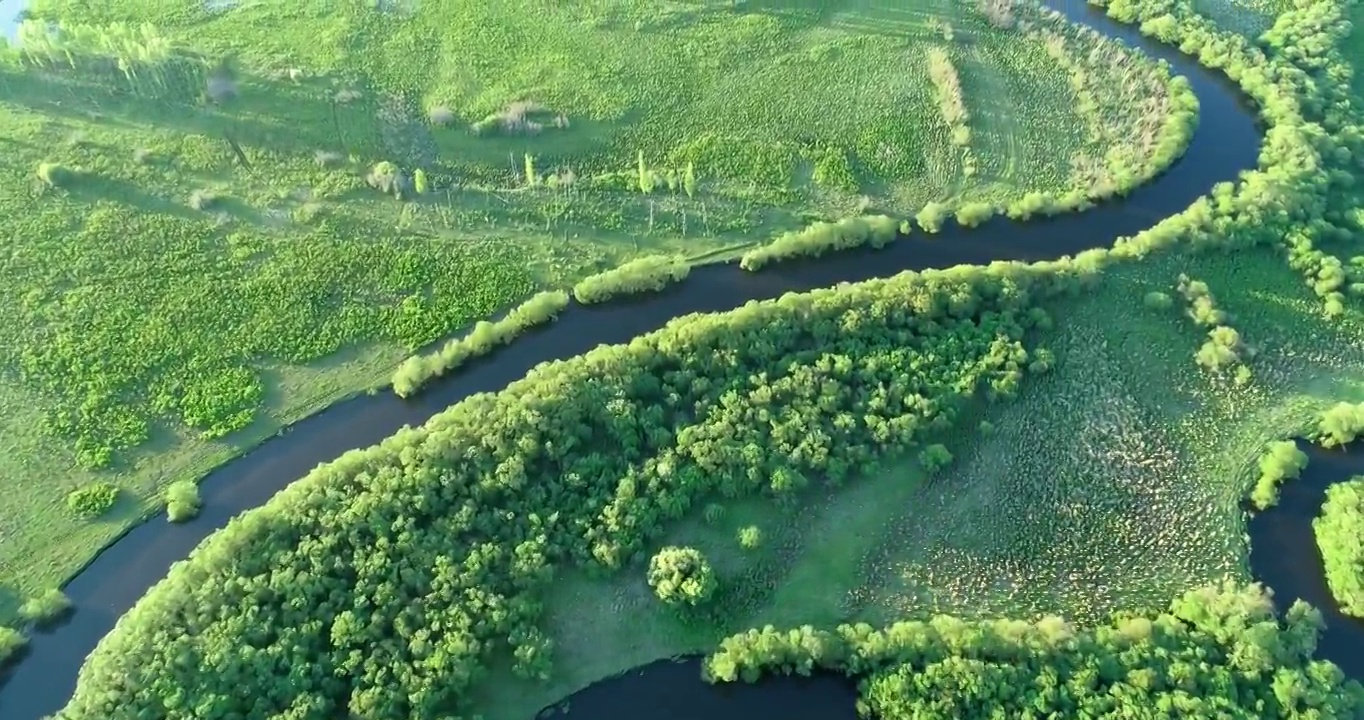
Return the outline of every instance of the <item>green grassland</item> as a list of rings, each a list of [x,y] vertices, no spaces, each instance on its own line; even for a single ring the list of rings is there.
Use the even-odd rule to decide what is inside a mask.
[[[1017,400],[978,414],[993,426],[988,435],[957,434],[950,447],[956,462],[930,478],[912,457],[889,462],[882,472],[789,507],[758,499],[731,504],[717,521],[699,512],[656,544],[689,544],[707,553],[724,587],[743,589],[715,601],[727,609],[722,622],[687,622],[657,602],[638,567],[604,581],[574,574],[558,581],[545,599],[546,627],[555,642],[556,674],[550,683],[529,683],[503,671],[483,686],[489,720],[523,718],[588,683],[658,658],[712,649],[721,637],[752,627],[829,627],[852,619],[876,624],[942,613],[966,618],[1063,616],[1089,625],[1120,609],[1157,607],[1186,589],[1231,578],[1248,582],[1243,502],[1265,442],[1301,434],[1330,404],[1364,399],[1364,314],[1353,308],[1338,322],[1320,320],[1320,303],[1274,252],[1258,251],[1233,255],[1172,256],[1111,271],[1095,293],[1048,308],[1059,324],[1033,341],[1054,351],[1057,365],[1050,373],[1029,379]],[[1253,383],[1243,389],[1211,377],[1192,362],[1203,335],[1179,309],[1146,308],[1140,300],[1152,290],[1172,293],[1180,272],[1206,281],[1255,354]],[[756,552],[741,548],[736,533],[749,525],[760,527],[766,540]]]
[[[386,381],[402,356],[531,295],[650,252],[711,257],[816,219],[872,209],[910,214],[929,201],[1005,202],[1028,191],[1103,195],[1160,169],[1149,162],[1167,107],[1166,72],[1151,64],[1119,62],[1127,51],[1074,29],[1032,18],[1027,30],[997,28],[970,4],[845,0],[810,10],[801,3],[748,3],[740,13],[714,3],[423,2],[404,10],[357,2],[316,10],[272,3],[208,6],[195,0],[93,3],[34,0],[35,16],[129,26],[68,26],[74,67],[61,46],[31,38],[27,60],[0,65],[0,215],[7,219],[0,255],[0,487],[0,622],[25,598],[61,583],[120,532],[158,506],[157,489],[202,474],[312,411]],[[399,201],[366,185],[366,173],[383,161],[430,175],[428,191]],[[114,511],[90,522],[64,512],[65,493],[98,480],[122,490]],[[523,101],[524,120],[544,125],[537,134],[473,133],[470,127]],[[215,105],[202,102],[205,69],[230,51],[235,93]],[[640,157],[659,188],[646,196],[638,187]],[[693,193],[678,178],[688,164],[699,180]],[[206,66],[184,61],[180,48],[200,54]]]

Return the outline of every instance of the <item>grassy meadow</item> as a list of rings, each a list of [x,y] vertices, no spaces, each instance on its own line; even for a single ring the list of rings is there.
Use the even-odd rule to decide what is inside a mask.
[[[723,595],[714,605],[735,609],[718,622],[686,622],[659,603],[646,584],[642,565],[606,580],[571,575],[557,583],[545,601],[547,626],[555,642],[556,674],[550,684],[528,683],[500,673],[482,701],[489,720],[524,718],[585,684],[663,656],[711,649],[721,636],[752,627],[830,626],[853,618],[875,624],[942,613],[966,617],[1033,618],[1055,612],[1083,624],[1101,620],[1116,609],[1154,606],[1192,586],[1231,577],[1248,581],[1243,499],[1255,476],[1256,460],[1267,441],[1295,436],[1337,400],[1364,400],[1364,314],[1353,308],[1338,324],[1320,320],[1320,303],[1275,253],[1265,250],[1229,255],[1173,256],[1114,270],[1093,295],[1053,306],[1056,328],[1033,339],[1057,356],[1052,373],[1029,380],[1017,400],[990,409],[988,430],[948,442],[955,462],[931,477],[912,458],[796,506],[779,507],[764,499],[738,502],[716,515],[703,508],[658,545],[687,544],[704,551],[719,575]],[[1173,294],[1179,273],[1205,281],[1255,354],[1250,363],[1254,380],[1244,388],[1215,382],[1192,359],[1205,335],[1178,306],[1154,310],[1141,302],[1153,290]],[[746,527],[758,527],[764,539],[757,549],[742,548],[737,535]]]
[[[0,68],[0,289],[0,625],[27,599],[61,583],[128,526],[160,506],[158,491],[176,480],[194,479],[293,421],[347,396],[384,384],[403,356],[530,296],[643,255],[661,253],[715,259],[813,220],[864,211],[910,214],[928,202],[1005,202],[1028,191],[1105,193],[1148,157],[1165,114],[1167,72],[1093,36],[1031,16],[1011,30],[970,5],[937,0],[748,3],[740,12],[719,3],[606,0],[583,3],[336,3],[324,10],[289,4],[33,0],[34,16],[71,21],[59,40],[31,34]],[[97,481],[118,486],[114,508],[91,521],[68,512],[66,494]]]

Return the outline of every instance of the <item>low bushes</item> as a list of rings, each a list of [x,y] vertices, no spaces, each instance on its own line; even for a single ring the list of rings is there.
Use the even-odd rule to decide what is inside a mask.
[[[169,521],[176,523],[187,521],[197,516],[201,507],[201,499],[197,484],[191,480],[181,480],[170,484],[165,490],[165,499]]]
[[[78,517],[85,519],[94,519],[104,514],[116,504],[121,491],[115,486],[105,481],[96,481],[70,492],[67,496],[67,505],[69,510]]]
[[[495,321],[479,321],[466,336],[449,341],[436,352],[410,357],[399,366],[392,379],[394,392],[402,398],[410,397],[430,380],[456,369],[471,359],[487,354],[499,346],[507,344],[530,328],[553,321],[569,302],[569,295],[563,291],[545,291],[535,295],[512,310],[502,319]]]
[[[770,243],[747,252],[741,258],[740,267],[749,271],[756,271],[772,262],[797,257],[818,257],[828,252],[867,245],[877,248],[884,247],[896,238],[900,225],[896,219],[883,215],[846,218],[836,222],[819,222],[799,231],[788,232],[778,237]]]
[[[1320,613],[1299,599],[1282,618],[1275,616],[1270,596],[1259,585],[1242,588],[1226,585],[1191,591],[1174,600],[1164,614],[1120,615],[1109,624],[1092,629],[1075,628],[1057,616],[1036,620],[965,620],[943,615],[928,621],[903,621],[879,630],[863,623],[826,630],[806,626],[784,631],[769,626],[727,638],[704,663],[704,674],[710,682],[755,681],[770,673],[807,675],[818,669],[861,677],[859,707],[870,716],[892,720],[928,718],[1059,717],[1277,717],[1357,717],[1364,712],[1364,687],[1329,663],[1311,658],[1324,623]]]
[[[26,622],[41,626],[54,622],[66,614],[71,608],[71,602],[60,590],[52,589],[25,601],[20,608],[19,615]]]
[[[1291,440],[1271,442],[1258,462],[1259,476],[1251,495],[1251,502],[1258,510],[1264,510],[1278,504],[1279,485],[1285,480],[1297,478],[1308,465],[1308,456]]]
[[[1327,583],[1343,613],[1364,618],[1364,477],[1356,476],[1349,481],[1333,485],[1328,488],[1320,516],[1313,521],[1314,533],[1322,555]]]
[[[573,289],[573,298],[583,304],[601,303],[617,296],[658,291],[670,284],[682,281],[690,273],[690,265],[682,257],[664,256],[646,256],[626,263],[614,269],[588,277],[578,282]]]

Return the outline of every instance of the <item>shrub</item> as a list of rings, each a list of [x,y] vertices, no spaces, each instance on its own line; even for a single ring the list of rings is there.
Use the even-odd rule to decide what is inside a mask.
[[[1153,291],[1146,294],[1143,300],[1145,306],[1152,309],[1159,310],[1167,310],[1173,307],[1173,299],[1166,293],[1158,291]]]
[[[1357,617],[1364,617],[1364,477],[1356,476],[1345,482],[1332,485],[1327,491],[1320,516],[1313,521],[1314,533],[1322,555],[1327,583],[1343,613]]]
[[[1327,410],[1321,417],[1315,439],[1326,448],[1335,447],[1353,442],[1359,435],[1364,434],[1364,403],[1356,404],[1342,402]]]
[[[367,185],[387,194],[391,194],[400,199],[407,185],[407,179],[403,173],[394,163],[387,161],[381,161],[373,166],[365,178]]]
[[[211,209],[217,200],[217,196],[210,191],[200,189],[192,192],[189,197],[188,204],[193,210],[202,211]]]
[[[763,536],[761,530],[756,526],[750,525],[739,530],[738,535],[738,541],[741,547],[746,550],[753,550],[759,548],[763,541]]]
[[[25,601],[20,608],[19,615],[24,621],[41,626],[49,624],[57,620],[67,613],[71,607],[71,601],[59,589],[50,589]]]
[[[57,163],[44,162],[39,164],[36,171],[37,177],[49,187],[57,188],[69,185],[77,176],[76,172],[64,165]]]
[[[1021,198],[1008,206],[1006,212],[1008,217],[1018,220],[1027,220],[1036,214],[1053,215],[1063,211],[1056,198],[1050,194],[1036,191],[1030,191]]]
[[[545,291],[537,294],[516,307],[502,319],[494,322],[481,321],[465,336],[449,341],[438,351],[425,355],[415,355],[403,362],[392,377],[394,392],[401,397],[409,397],[432,379],[442,376],[474,358],[487,354],[499,346],[507,344],[532,327],[552,321],[569,303],[568,293],[562,291]]]
[[[8,627],[0,626],[0,667],[4,666],[20,652],[27,645],[27,638],[20,632]]]
[[[667,285],[685,280],[690,271],[690,265],[681,257],[655,255],[638,258],[611,270],[587,277],[576,284],[573,289],[573,298],[584,304],[600,303],[617,296],[662,290]]]
[[[936,202],[930,202],[915,216],[915,220],[921,229],[929,233],[936,233],[940,231],[945,221],[951,213],[950,207],[945,204]]]
[[[78,517],[85,519],[94,519],[104,514],[115,505],[120,494],[119,488],[105,481],[96,481],[74,490],[67,495],[67,506]]]
[[[191,480],[182,480],[171,483],[165,490],[164,498],[167,506],[168,521],[178,523],[192,519],[198,515],[202,503],[197,484]]]
[[[1251,495],[1251,501],[1257,509],[1264,510],[1277,504],[1278,498],[1279,486],[1284,480],[1297,478],[1308,465],[1308,456],[1291,440],[1271,442],[1258,460],[1259,476]]]
[[[718,585],[713,569],[699,550],[691,547],[666,546],[651,558],[646,579],[658,598],[669,605],[693,607],[703,604],[713,595]]]
[[[445,127],[456,121],[456,115],[452,110],[444,106],[439,106],[432,108],[429,112],[429,118],[431,123],[439,127]]]
[[[987,202],[969,202],[962,205],[957,211],[955,215],[957,222],[961,225],[968,228],[974,228],[991,218],[995,213],[995,208]]]
[[[828,252],[870,244],[873,248],[881,248],[896,238],[899,224],[895,219],[882,215],[846,218],[836,222],[819,222],[799,231],[784,233],[770,243],[745,253],[741,258],[740,267],[749,271],[756,271],[771,262],[794,257],[818,257]]]
[[[951,463],[953,459],[952,453],[941,443],[926,446],[919,454],[919,462],[928,474],[934,474]]]

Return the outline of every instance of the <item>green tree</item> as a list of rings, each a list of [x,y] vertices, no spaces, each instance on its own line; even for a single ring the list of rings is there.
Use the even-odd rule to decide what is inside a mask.
[[[651,558],[647,573],[647,581],[659,599],[670,605],[695,607],[703,604],[712,597],[718,585],[713,569],[700,551],[691,547],[666,546]]]

